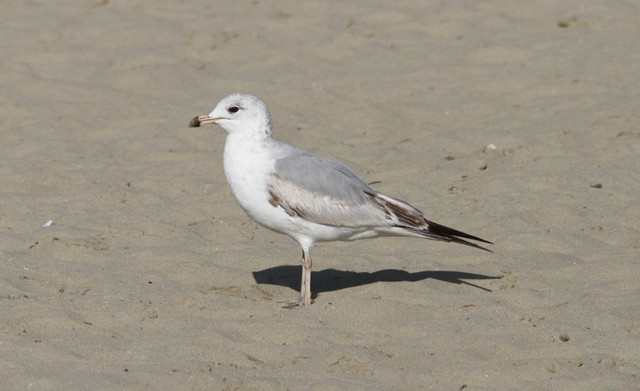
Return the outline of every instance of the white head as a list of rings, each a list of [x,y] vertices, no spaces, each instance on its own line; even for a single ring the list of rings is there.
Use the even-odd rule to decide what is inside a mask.
[[[209,114],[194,118],[190,123],[190,127],[197,127],[208,124],[216,124],[223,128],[229,134],[243,134],[247,136],[272,137],[272,126],[270,113],[265,103],[257,97],[252,95],[240,93],[234,93],[221,100]]]

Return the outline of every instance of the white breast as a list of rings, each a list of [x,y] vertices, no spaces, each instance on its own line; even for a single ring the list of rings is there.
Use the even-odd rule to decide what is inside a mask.
[[[287,228],[290,224],[287,214],[280,208],[273,207],[269,202],[269,194],[267,184],[267,179],[274,169],[275,158],[262,140],[247,139],[239,135],[229,134],[226,139],[224,154],[224,168],[226,177],[235,198],[245,212],[254,220],[267,228],[286,233]]]

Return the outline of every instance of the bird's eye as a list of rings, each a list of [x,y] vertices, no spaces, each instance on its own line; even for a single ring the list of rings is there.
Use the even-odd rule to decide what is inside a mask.
[[[233,107],[229,107],[228,110],[229,113],[235,113],[239,111],[239,107],[237,106],[231,106]]]

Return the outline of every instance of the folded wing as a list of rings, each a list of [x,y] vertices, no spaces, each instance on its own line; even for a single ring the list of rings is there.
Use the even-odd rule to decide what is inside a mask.
[[[490,251],[465,239],[474,240],[486,243],[490,242],[480,238],[427,220],[419,210],[403,201],[378,193],[345,166],[337,162],[321,158],[301,150],[276,161],[275,170],[269,180],[270,201],[273,207],[280,206],[291,216],[296,216],[318,224],[345,227],[354,227],[389,228],[389,231],[399,235],[404,232],[408,235],[458,243]],[[401,230],[391,230],[393,228],[401,228]]]

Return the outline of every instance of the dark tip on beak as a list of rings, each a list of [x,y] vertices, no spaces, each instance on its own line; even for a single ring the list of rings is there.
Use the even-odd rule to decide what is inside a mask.
[[[194,117],[189,123],[189,127],[200,127],[200,121],[199,117]]]

